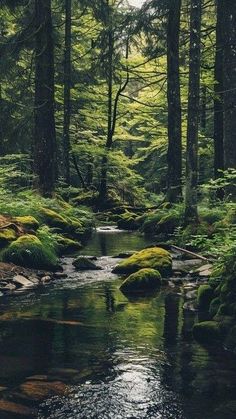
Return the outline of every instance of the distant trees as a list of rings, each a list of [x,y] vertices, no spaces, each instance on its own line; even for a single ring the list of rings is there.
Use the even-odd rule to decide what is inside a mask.
[[[35,0],[35,101],[34,105],[35,121],[34,144],[34,169],[37,177],[36,182],[36,186],[43,195],[50,196],[54,190],[55,182],[56,152],[56,136],[54,110],[54,47],[51,8],[51,0]]]

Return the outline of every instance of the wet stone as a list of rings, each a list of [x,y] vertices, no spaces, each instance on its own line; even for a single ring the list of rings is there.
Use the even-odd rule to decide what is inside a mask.
[[[32,400],[39,401],[43,400],[48,397],[58,395],[63,395],[67,392],[67,387],[63,382],[59,381],[49,381],[34,380],[30,381],[27,381],[24,383],[20,385],[20,390],[23,394],[25,396]]]
[[[33,283],[24,276],[22,275],[15,275],[13,278],[13,284],[14,282],[17,286],[22,287],[32,287],[33,285]]]
[[[11,401],[5,400],[1,399],[3,400],[0,400],[0,418],[1,416],[1,411],[2,413],[6,413],[9,415],[9,419],[13,416],[11,415],[17,415],[20,417],[24,418],[31,417],[35,417],[36,413],[36,410],[28,407],[21,404],[16,403]]]

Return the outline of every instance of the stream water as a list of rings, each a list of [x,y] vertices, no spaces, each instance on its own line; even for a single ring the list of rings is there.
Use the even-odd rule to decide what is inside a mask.
[[[66,375],[70,391],[64,396],[53,396],[41,404],[38,415],[39,419],[127,419],[227,419],[232,417],[217,410],[221,403],[236,399],[236,362],[234,357],[213,347],[205,348],[197,344],[192,338],[191,331],[197,314],[183,310],[183,300],[179,288],[164,289],[151,298],[128,300],[119,290],[121,279],[111,273],[111,269],[117,262],[112,255],[129,250],[137,250],[145,247],[149,242],[136,233],[100,231],[96,233],[83,252],[84,254],[100,256],[98,262],[104,270],[79,273],[74,271],[71,258],[64,258],[63,262],[69,277],[55,282],[42,289],[0,300],[0,387],[5,385],[9,389],[14,389],[32,375]],[[11,419],[16,416],[4,416],[0,417]]]

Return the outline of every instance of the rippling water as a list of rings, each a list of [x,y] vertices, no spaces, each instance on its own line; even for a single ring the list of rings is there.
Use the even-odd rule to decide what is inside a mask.
[[[107,255],[122,251],[142,248],[147,244],[142,237],[125,233],[97,233],[86,249],[87,254],[104,255],[98,262],[105,270],[77,274],[73,269],[70,258],[64,259],[65,268],[69,275],[68,279],[59,281],[39,291],[6,299],[0,301],[0,385],[14,386],[34,374],[49,374],[57,369],[72,372],[68,379],[70,384],[68,393],[63,397],[53,397],[45,401],[40,408],[38,419],[127,419],[226,419],[231,417],[217,413],[217,409],[223,401],[235,399],[236,381],[236,360],[228,354],[212,348],[206,349],[194,342],[191,335],[191,329],[196,315],[182,311],[183,301],[178,290],[164,289],[151,298],[129,300],[118,290],[121,280],[110,272],[116,260]]]

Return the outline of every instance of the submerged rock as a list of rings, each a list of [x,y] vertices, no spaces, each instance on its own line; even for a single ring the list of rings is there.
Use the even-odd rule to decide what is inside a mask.
[[[159,272],[157,270],[151,269],[145,268],[147,269],[142,269],[137,272],[132,274],[122,283],[121,288],[120,286],[121,291],[130,293],[143,292],[149,292],[155,290],[160,287],[161,283],[161,276]]]
[[[21,392],[31,400],[40,401],[48,397],[56,395],[63,395],[65,394],[67,390],[67,386],[62,382],[58,381],[43,381],[31,380],[33,381],[28,381],[22,384],[21,384],[20,388]]]
[[[80,256],[73,261],[73,266],[78,270],[101,270],[102,268],[98,266],[89,259],[83,256]]]
[[[153,248],[148,248],[134,254],[127,259],[123,261],[113,269],[113,273],[124,274],[130,274],[136,272],[141,269],[146,268],[151,268],[159,271],[161,275],[165,276],[172,274],[172,259],[170,253],[162,248],[152,247]]]
[[[4,414],[8,414],[9,419],[12,417],[16,417],[14,416],[17,415],[17,417],[27,418],[28,417],[33,418],[31,417],[36,417],[37,412],[36,409],[31,408],[21,404],[6,400],[2,399],[1,401],[0,399],[0,418],[1,416],[1,412]]]

